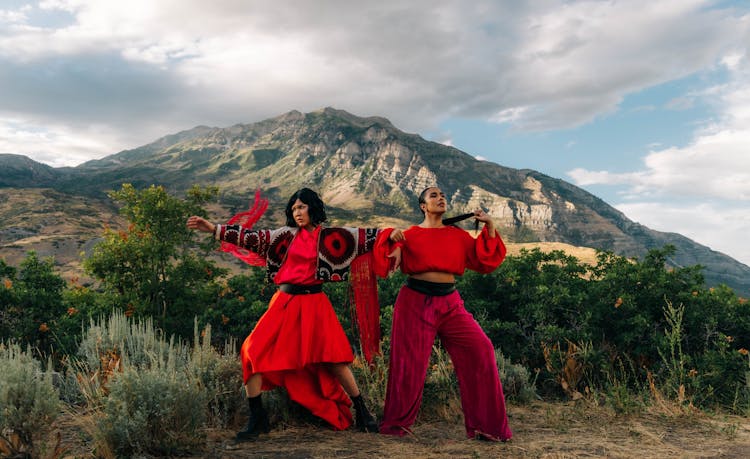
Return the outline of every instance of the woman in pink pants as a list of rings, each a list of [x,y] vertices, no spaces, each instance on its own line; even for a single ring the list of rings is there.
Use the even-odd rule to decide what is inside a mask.
[[[425,217],[423,222],[404,231],[401,246],[401,270],[408,276],[406,285],[401,288],[394,307],[389,374],[383,420],[380,425],[380,433],[400,436],[409,433],[419,411],[431,351],[435,336],[439,337],[452,360],[458,379],[467,437],[495,441],[507,441],[512,435],[508,423],[502,386],[499,378],[493,345],[471,314],[464,307],[463,301],[455,288],[455,275],[462,275],[466,268],[487,274],[497,268],[505,257],[506,249],[489,216],[480,210],[474,212],[474,218],[484,223],[484,228],[476,239],[462,229],[443,223],[442,218],[447,206],[445,196],[437,186],[424,189],[419,198],[419,205]]]

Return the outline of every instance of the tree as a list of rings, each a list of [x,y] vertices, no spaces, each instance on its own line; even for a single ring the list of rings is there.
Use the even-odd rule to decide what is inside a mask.
[[[211,324],[212,338],[216,344],[220,345],[232,338],[239,340],[238,345],[246,337],[266,310],[271,299],[276,290],[276,286],[266,281],[266,270],[258,267],[248,267],[245,273],[229,278],[218,293],[215,298],[203,311],[199,317],[202,324]]]
[[[63,292],[65,281],[54,270],[54,262],[52,258],[39,259],[35,251],[30,251],[20,265],[18,271],[2,263],[0,267],[0,277],[4,277],[3,284],[0,288],[0,297],[4,319],[2,328],[3,338],[11,338],[25,344],[31,344],[36,351],[45,354],[52,351],[53,336],[55,332],[55,321],[64,313]]]
[[[91,275],[100,280],[105,289],[114,295],[115,307],[125,310],[127,315],[135,314],[153,317],[156,324],[164,330],[187,337],[192,335],[194,317],[215,297],[219,287],[215,282],[216,277],[227,273],[209,260],[195,255],[190,249],[195,246],[194,233],[187,228],[185,222],[190,215],[206,213],[201,206],[217,195],[217,187],[194,187],[189,190],[185,199],[179,199],[168,194],[162,186],[153,186],[139,191],[129,184],[123,184],[119,191],[110,192],[109,196],[122,205],[120,212],[129,222],[127,229],[119,230],[106,229],[103,241],[96,246],[92,254],[83,264]]]
[[[504,354],[533,367],[542,366],[541,342],[551,345],[569,340],[578,342],[589,338],[586,327],[589,316],[584,299],[587,287],[586,275],[588,267],[561,251],[544,252],[535,249],[530,251],[522,250],[520,255],[508,257],[499,268],[489,275],[468,272],[458,281],[461,292],[467,306],[486,331],[495,346],[501,348]]]
[[[609,253],[600,253],[598,265],[594,271],[587,301],[592,312],[591,329],[597,335],[596,340],[611,346],[620,353],[626,352],[635,359],[639,367],[649,367],[660,360],[656,346],[661,343],[665,326],[664,309],[666,303],[689,305],[694,302],[693,293],[705,288],[700,266],[677,268],[670,268],[667,263],[668,258],[674,254],[676,247],[668,245],[663,248],[650,250],[642,261],[622,258]]]
[[[16,270],[14,267],[7,265],[3,259],[0,259],[0,340],[5,340],[11,337],[11,334],[14,329],[12,321],[14,316],[14,312],[17,308],[17,302],[15,298],[15,293],[12,288],[16,277]]]

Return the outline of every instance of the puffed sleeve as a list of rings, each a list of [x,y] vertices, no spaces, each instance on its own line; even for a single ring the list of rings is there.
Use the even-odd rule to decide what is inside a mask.
[[[393,268],[394,259],[388,257],[388,255],[392,253],[394,249],[402,244],[400,242],[396,243],[390,240],[390,236],[394,229],[392,228],[385,228],[378,231],[374,246],[373,247],[373,262],[375,274],[380,277],[387,277],[389,273]]]
[[[490,238],[487,228],[484,227],[479,236],[471,241],[467,251],[467,268],[478,272],[484,274],[494,271],[504,260],[507,251],[504,243],[497,230],[495,236]]]

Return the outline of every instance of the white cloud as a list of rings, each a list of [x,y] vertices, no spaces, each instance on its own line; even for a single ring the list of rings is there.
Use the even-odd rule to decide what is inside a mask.
[[[513,107],[500,110],[499,112],[490,117],[490,121],[497,123],[507,123],[512,124],[520,120],[524,119],[526,115],[529,111],[531,107],[526,106],[522,107]]]
[[[691,74],[714,64],[723,51],[741,41],[747,29],[747,22],[706,9],[712,2],[671,0],[655,2],[571,2],[528,18],[529,22],[514,54],[512,95],[513,106],[535,107],[517,122],[517,128],[547,129],[578,125],[590,121],[596,116],[614,110],[625,94]]]
[[[223,126],[260,120],[293,109],[308,111],[331,105],[364,116],[381,114],[406,131],[427,131],[451,116],[489,120],[517,130],[549,130],[580,126],[616,110],[626,95],[720,67],[729,74],[728,84],[673,99],[667,106],[673,110],[689,109],[698,98],[715,101],[720,116],[695,134],[693,141],[681,149],[654,145],[641,170],[624,174],[578,169],[570,173],[579,184],[616,184],[627,187],[627,206],[657,198],[722,197],[746,205],[750,197],[750,154],[750,80],[747,61],[750,21],[746,6],[738,2],[735,10],[717,8],[714,0],[632,0],[626,1],[572,0],[477,0],[468,4],[446,0],[383,0],[379,2],[248,0],[27,0],[0,7],[0,151],[24,154],[53,165],[70,165],[144,144],[162,136],[200,124]],[[653,110],[646,103],[638,109]]]
[[[441,131],[433,133],[429,136],[429,140],[448,146],[454,146],[453,137],[452,133],[449,131]]]
[[[12,10],[4,10],[0,9],[0,24],[14,24],[23,23],[27,18],[24,9]]]
[[[732,72],[729,83],[707,89],[703,96],[717,108],[718,119],[695,132],[693,140],[683,148],[673,147],[652,151],[644,158],[644,170],[627,173],[612,173],[605,171],[590,171],[579,168],[567,173],[580,186],[622,184],[630,186],[629,192],[634,199],[645,196],[660,196],[673,199],[691,197],[714,198],[740,202],[745,206],[750,199],[750,62],[745,58],[741,62],[734,60],[728,69]]]
[[[750,247],[747,243],[748,232],[750,228],[750,213],[747,208],[724,208],[720,205],[708,202],[698,203],[688,206],[677,206],[668,203],[652,202],[641,202],[637,203],[624,203],[614,206],[632,219],[658,231],[673,232],[681,234],[713,249],[726,254],[745,264],[750,266]]]
[[[535,2],[480,0],[468,7],[448,0],[385,1],[373,3],[343,1],[312,2],[221,0],[206,2],[202,0],[46,0],[30,8],[1,11],[14,22],[0,33],[0,89],[13,97],[3,104],[1,116],[29,119],[41,124],[44,119],[71,120],[70,129],[85,123],[102,123],[127,132],[146,132],[155,123],[166,128],[164,134],[202,123],[221,126],[260,119],[294,109],[307,111],[331,105],[363,115],[384,115],[408,132],[433,128],[438,121],[454,116],[492,120],[519,129],[554,129],[579,125],[616,109],[625,94],[704,70],[723,57],[729,66],[742,53],[728,48],[746,34],[747,20],[724,11],[711,9],[709,0],[633,0],[625,2],[546,0]],[[69,19],[56,26],[37,19],[40,13],[65,15]],[[75,113],[71,117],[59,116],[66,105]],[[136,134],[133,146],[152,139]]]
[[[641,173],[614,173],[607,171],[592,171],[581,168],[577,168],[567,172],[567,174],[573,181],[576,185],[584,187],[594,185],[616,185],[640,183],[642,180]]]
[[[702,96],[715,105],[718,115],[716,120],[696,131],[691,142],[682,148],[673,147],[652,151],[644,158],[644,170],[627,173],[613,173],[606,171],[591,171],[579,168],[568,172],[574,183],[582,186],[601,185],[625,185],[627,189],[623,194],[625,201],[615,206],[629,217],[653,229],[680,233],[714,249],[728,254],[750,266],[750,246],[746,243],[750,228],[750,63],[747,58],[737,59],[728,59],[729,82],[724,85],[708,88]]]
[[[0,118],[0,153],[11,153],[22,154],[54,167],[75,166],[92,158],[100,156],[102,151],[114,144],[118,144],[124,147],[124,139],[117,139],[118,133],[105,126],[92,125],[83,130],[70,130],[67,126],[41,125],[34,125],[26,120]]]

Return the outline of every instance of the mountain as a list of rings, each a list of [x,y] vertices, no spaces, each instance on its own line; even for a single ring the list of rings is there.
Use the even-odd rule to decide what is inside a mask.
[[[24,187],[31,183],[37,183],[54,184],[60,174],[57,170],[51,167],[37,162],[25,156],[14,154],[0,154],[0,188],[13,187]]]
[[[268,225],[280,224],[288,195],[304,185],[320,191],[334,223],[403,226],[422,220],[416,204],[418,192],[435,183],[446,193],[454,214],[482,206],[492,214],[507,242],[556,242],[611,251],[622,255],[640,257],[650,249],[670,244],[678,248],[671,262],[676,266],[703,265],[708,285],[724,283],[743,294],[750,294],[750,267],[678,234],[658,232],[634,222],[602,200],[569,183],[529,169],[514,169],[477,159],[465,152],[400,131],[383,117],[359,117],[337,109],[327,108],[307,114],[294,111],[263,121],[222,128],[201,126],[156,140],[150,144],[122,152],[72,168],[50,168],[19,155],[0,155],[0,186],[16,190],[44,187],[72,202],[88,201],[93,213],[111,208],[104,191],[119,188],[124,181],[139,187],[160,184],[177,195],[195,184],[220,186],[220,206],[212,218],[224,218],[246,207],[257,187],[272,201],[265,219]],[[8,245],[19,245],[22,233],[8,235],[7,222],[0,229],[0,256]],[[99,234],[81,230],[92,239]],[[14,206],[14,212],[21,212],[21,206]]]

